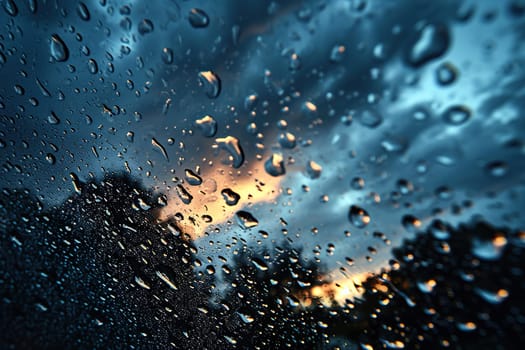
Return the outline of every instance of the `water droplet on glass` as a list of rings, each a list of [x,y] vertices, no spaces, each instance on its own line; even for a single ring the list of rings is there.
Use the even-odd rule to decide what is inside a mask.
[[[209,18],[207,14],[207,13],[200,9],[194,8],[190,10],[188,19],[191,26],[195,28],[204,28],[208,26],[209,24]]]
[[[310,177],[312,179],[316,179],[320,177],[322,172],[322,167],[318,164],[315,162],[310,160],[310,161],[307,162],[306,168],[306,172],[309,178]]]
[[[77,7],[77,13],[82,20],[88,21],[90,18],[90,13],[87,7],[83,2],[79,2],[78,6]]]
[[[370,110],[365,110],[358,114],[358,120],[361,125],[371,128],[375,128],[379,126],[383,121],[383,119],[376,111]]]
[[[53,125],[59,124],[60,122],[60,120],[58,116],[52,111],[48,116],[48,122]]]
[[[221,91],[221,82],[220,78],[216,74],[211,71],[203,71],[198,74],[200,85],[202,86],[205,93],[209,98],[217,98]]]
[[[422,66],[431,60],[442,56],[448,48],[450,43],[450,37],[448,29],[444,24],[428,24],[419,31],[416,38],[412,41],[407,54],[407,62],[414,67]]]
[[[154,146],[156,150],[160,151],[161,153],[168,162],[169,160],[168,155],[164,147],[154,138],[152,138],[151,142],[152,146]]]
[[[365,184],[365,182],[363,178],[359,177],[356,177],[352,179],[350,185],[354,190],[360,190],[364,188]]]
[[[6,13],[10,15],[11,16],[16,16],[18,13],[18,9],[14,0],[4,0],[3,2],[2,0],[2,5]]]
[[[258,258],[253,257],[251,260],[253,264],[258,270],[263,271],[267,271],[268,269],[268,267],[266,263],[260,259]]]
[[[195,125],[200,129],[203,136],[208,137],[214,137],[217,131],[217,123],[214,118],[208,115],[207,115],[202,118],[195,121]]]
[[[88,62],[88,69],[91,74],[96,74],[98,71],[98,66],[97,62],[93,59],[89,59]]]
[[[51,56],[54,60],[58,62],[62,62],[67,60],[69,56],[69,50],[68,48],[62,39],[58,34],[53,34],[51,38],[50,48],[50,52]]]
[[[197,186],[201,184],[202,182],[202,178],[190,169],[185,169],[185,178],[188,183],[193,186]]]
[[[371,218],[368,213],[368,212],[363,209],[362,208],[355,205],[352,205],[349,210],[349,219],[352,224],[356,227],[359,228],[363,228],[369,224],[371,220]]]
[[[330,56],[330,60],[333,62],[340,62],[343,60],[345,51],[345,46],[341,45],[337,45],[332,48]]]
[[[508,167],[506,162],[501,161],[495,161],[488,163],[485,167],[485,168],[488,174],[494,177],[502,177],[506,175],[508,171]]]
[[[279,142],[281,146],[281,147],[285,148],[292,149],[296,146],[296,136],[291,133],[287,132],[285,133],[281,133],[279,136]]]
[[[173,62],[174,54],[172,49],[170,48],[163,48],[162,51],[162,59],[165,64],[172,64]]]
[[[471,115],[471,110],[467,107],[463,105],[456,105],[451,107],[450,107],[443,112],[443,119],[447,124],[454,125],[460,125],[466,122],[470,119]]]
[[[237,211],[236,216],[237,222],[242,229],[247,229],[255,227],[258,225],[258,220],[250,213],[246,211]]]
[[[265,163],[265,169],[268,174],[275,177],[278,176],[284,175],[286,173],[282,154],[278,153],[273,153],[270,157]]]
[[[403,226],[407,231],[412,233],[416,232],[416,230],[420,228],[422,224],[420,220],[414,216],[409,214],[403,216],[401,222]]]
[[[188,205],[189,204],[190,204],[193,198],[193,196],[188,192],[186,188],[185,188],[180,184],[179,183],[176,187],[176,190],[177,194],[183,203]]]
[[[138,26],[138,30],[139,34],[144,35],[150,33],[154,30],[154,26],[151,20],[147,19],[143,19],[139,24]]]
[[[449,85],[453,83],[457,78],[458,74],[458,70],[453,64],[449,62],[446,62],[437,67],[436,72],[436,79],[439,84],[443,86]]]
[[[221,191],[221,194],[227,205],[232,206],[236,205],[240,199],[240,195],[232,190],[228,188],[226,188]]]
[[[48,163],[52,165],[55,164],[56,160],[55,156],[53,154],[49,153],[48,153],[45,158]]]
[[[249,315],[238,312],[237,313],[243,322],[247,324],[254,322],[254,317]]]
[[[247,111],[251,111],[254,110],[258,103],[258,98],[257,94],[251,94],[247,96],[244,101],[244,106]]]
[[[224,138],[217,138],[216,141],[220,148],[227,151],[231,156],[233,160],[232,164],[234,168],[239,168],[243,164],[244,160],[244,153],[237,138],[232,136],[228,136]]]

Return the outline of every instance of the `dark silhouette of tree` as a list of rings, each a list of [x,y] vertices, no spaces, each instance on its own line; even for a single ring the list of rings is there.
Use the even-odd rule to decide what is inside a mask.
[[[525,241],[525,232],[513,232],[507,229],[500,229],[483,222],[474,222],[468,225],[461,225],[456,229],[440,221],[435,221],[427,232],[418,234],[414,239],[406,240],[394,253],[395,258],[390,269],[365,281],[363,297],[355,309],[355,313],[361,321],[360,328],[346,316],[340,317],[331,325],[338,333],[364,345],[377,349],[403,346],[412,349],[450,348],[457,349],[505,349],[522,348],[525,343],[525,337],[522,331],[525,324],[525,303],[522,296],[525,291],[523,260]]]
[[[193,271],[195,247],[172,223],[157,223],[155,212],[162,201],[128,177],[113,174],[100,182],[93,181],[80,185],[80,194],[73,195],[59,206],[46,211],[28,192],[4,190],[0,196],[0,296],[0,326],[3,331],[0,340],[0,348],[148,348],[168,347],[179,348],[213,348],[219,346],[225,339],[214,339],[213,321],[208,313],[209,283],[198,279]]]
[[[221,308],[218,319],[224,328],[225,335],[233,339],[241,349],[258,349],[313,348],[322,343],[327,331],[323,319],[325,312],[317,312],[324,307],[314,299],[313,304],[307,307],[301,302],[311,298],[310,289],[323,283],[319,266],[314,262],[304,260],[300,250],[292,249],[288,244],[281,248],[276,247],[273,255],[268,249],[260,252],[248,249],[236,256],[231,266],[225,266],[227,273],[225,279],[230,287],[220,304]]]

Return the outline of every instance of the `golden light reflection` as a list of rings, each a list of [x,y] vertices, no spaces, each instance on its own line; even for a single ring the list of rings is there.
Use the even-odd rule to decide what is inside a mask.
[[[203,183],[197,186],[191,186],[187,183],[182,184],[193,198],[189,204],[184,204],[175,191],[171,191],[167,205],[161,209],[159,216],[161,221],[166,221],[175,217],[182,231],[193,239],[201,238],[211,226],[223,224],[234,218],[236,212],[242,209],[246,210],[256,204],[275,201],[282,191],[281,186],[281,177],[272,177],[256,164],[251,169],[247,170],[222,169],[208,172],[202,175]],[[227,205],[221,191],[228,188],[239,194],[240,198],[236,205]],[[176,217],[177,212],[183,215],[182,216]]]
[[[326,306],[330,306],[334,302],[340,305],[346,305],[348,300],[352,301],[357,297],[361,296],[364,291],[362,286],[361,286],[364,281],[374,274],[369,272],[365,272],[363,273],[355,274],[351,276],[338,279],[319,286],[313,287],[310,291],[310,297],[303,300],[303,305],[307,307],[312,304],[312,299],[316,299]]]

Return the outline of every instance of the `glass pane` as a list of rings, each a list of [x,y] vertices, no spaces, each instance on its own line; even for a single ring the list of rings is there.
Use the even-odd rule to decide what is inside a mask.
[[[523,260],[525,245],[525,118],[525,2],[518,0],[440,1],[406,0],[216,1],[0,0],[0,349],[70,348],[295,349],[476,348],[507,349],[524,343]]]

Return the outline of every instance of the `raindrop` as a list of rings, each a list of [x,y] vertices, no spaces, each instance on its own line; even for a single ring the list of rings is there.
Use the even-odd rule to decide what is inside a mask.
[[[420,228],[422,223],[419,219],[412,215],[408,214],[403,216],[401,222],[403,226],[407,231],[412,233],[416,232],[416,230]]]
[[[320,177],[322,172],[322,167],[318,164],[316,162],[309,160],[306,166],[306,172],[309,178],[310,177],[312,179],[316,179]]]
[[[238,312],[237,313],[240,317],[243,322],[247,324],[254,322],[254,317],[249,315]]]
[[[221,91],[221,82],[220,78],[216,74],[211,71],[203,71],[199,73],[199,82],[208,97],[213,99],[218,97]]]
[[[383,119],[376,111],[370,110],[365,110],[358,114],[358,120],[360,123],[362,125],[369,128],[375,128],[379,126],[383,121]]]
[[[361,190],[364,188],[365,184],[365,182],[363,178],[359,177],[354,177],[351,181],[350,186],[355,190]]]
[[[193,186],[197,186],[201,184],[202,182],[202,178],[190,169],[185,169],[185,178],[188,183]]]
[[[208,115],[207,115],[202,118],[195,121],[195,125],[200,129],[203,136],[208,137],[214,137],[217,131],[217,123],[214,118]]]
[[[90,13],[87,7],[83,2],[79,2],[78,6],[77,7],[77,13],[82,20],[88,21],[90,18]]]
[[[216,141],[220,148],[227,151],[231,156],[233,160],[232,164],[234,168],[239,168],[243,164],[244,160],[244,153],[237,138],[232,136],[228,136],[224,138],[217,138]]]
[[[190,204],[193,198],[193,196],[180,184],[179,183],[176,187],[176,190],[177,194],[183,203],[188,205],[189,204]]]
[[[60,120],[53,110],[48,116],[48,122],[53,125],[59,124],[60,122]]]
[[[501,177],[505,176],[508,172],[508,168],[507,163],[506,163],[502,161],[494,161],[487,164],[486,164],[485,168],[488,174],[494,177]]]
[[[11,16],[16,16],[18,13],[18,9],[14,0],[4,0],[3,3],[3,7],[7,14],[8,14]]]
[[[448,48],[450,43],[450,37],[448,29],[444,24],[428,24],[420,30],[415,40],[412,41],[406,56],[407,62],[414,67],[422,66],[431,60],[442,56]]]
[[[285,133],[281,133],[279,136],[279,142],[281,146],[281,147],[285,148],[292,149],[296,146],[296,136],[291,133],[287,132]]]
[[[301,67],[301,61],[299,57],[296,53],[293,53],[290,58],[289,66],[290,70],[299,70]]]
[[[463,105],[456,105],[451,107],[450,107],[443,112],[443,119],[447,124],[454,125],[460,125],[466,122],[470,119],[471,115],[471,110],[467,107]]]
[[[349,212],[349,217],[350,221],[355,227],[359,228],[363,228],[369,224],[371,220],[371,218],[368,213],[368,212],[363,209],[362,208],[355,205],[351,205]]]
[[[190,10],[188,19],[191,26],[195,28],[204,28],[208,26],[209,24],[209,18],[207,14],[207,13],[200,9],[194,8]]]
[[[49,153],[48,153],[45,158],[48,163],[52,165],[55,164],[56,160],[55,156],[53,154]]]
[[[147,19],[143,19],[139,24],[138,26],[138,30],[139,34],[144,35],[150,33],[154,30],[154,26],[151,20]]]
[[[251,94],[245,98],[244,102],[244,106],[247,111],[251,111],[254,110],[258,103],[258,98],[257,94]]]
[[[50,48],[50,52],[51,56],[54,60],[58,62],[62,62],[67,60],[69,56],[69,50],[64,42],[58,34],[53,34],[51,38]]]
[[[458,70],[453,64],[449,62],[446,62],[437,67],[436,72],[436,79],[439,84],[443,86],[449,85],[453,83],[457,78],[458,74]]]
[[[236,205],[239,201],[240,199],[240,195],[232,190],[228,188],[226,188],[221,191],[221,194],[227,205],[232,206]]]
[[[152,138],[151,143],[155,148],[156,149],[161,152],[161,153],[168,162],[169,160],[168,155],[164,147],[154,138]]]
[[[162,51],[162,59],[165,64],[172,64],[174,55],[173,50],[170,48],[163,48]]]
[[[265,169],[268,174],[275,177],[283,175],[286,173],[282,154],[278,153],[275,153],[271,155],[271,156],[265,163]]]
[[[247,229],[255,227],[258,225],[258,220],[250,213],[246,211],[237,211],[236,216],[237,222],[242,229]]]
[[[341,45],[337,45],[332,48],[330,56],[330,60],[335,63],[340,62],[343,60],[345,51],[345,46]]]
[[[97,62],[93,59],[89,59],[88,62],[88,69],[91,74],[96,74],[98,71],[98,66]]]
[[[251,260],[253,264],[258,270],[263,271],[267,271],[268,269],[268,267],[266,263],[260,259],[253,257]]]

